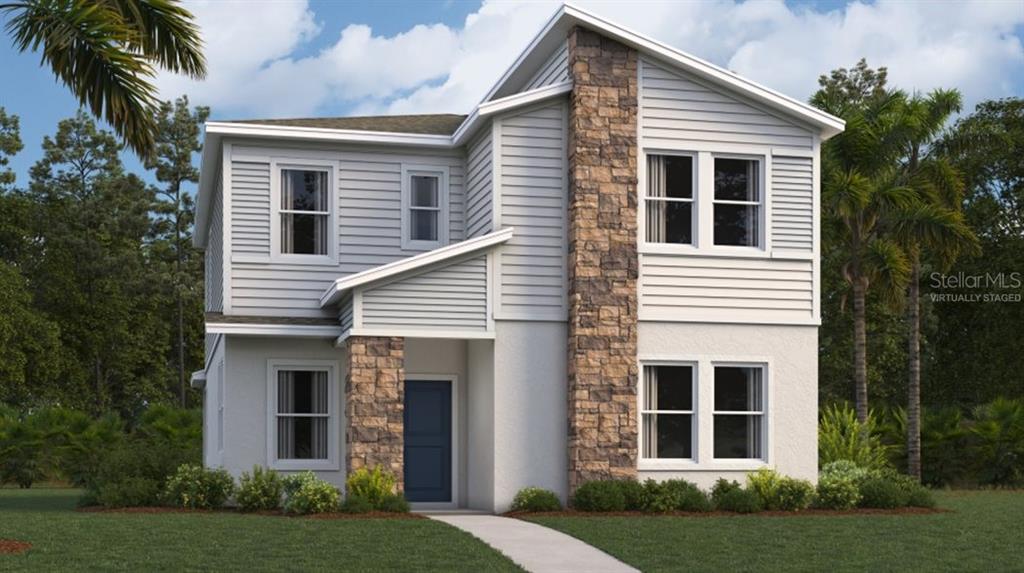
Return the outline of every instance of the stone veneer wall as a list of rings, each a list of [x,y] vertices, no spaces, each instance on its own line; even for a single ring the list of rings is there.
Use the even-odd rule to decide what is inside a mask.
[[[583,480],[636,477],[638,452],[637,403],[637,146],[638,55],[635,50],[579,26],[569,33],[569,67],[574,84],[569,107],[569,337],[568,377],[569,381],[569,485],[572,492]]]
[[[396,337],[353,336],[346,339],[348,364],[345,387],[346,455],[346,472],[350,473],[360,468],[380,466],[394,474],[400,492],[403,488],[404,372],[404,338]]]

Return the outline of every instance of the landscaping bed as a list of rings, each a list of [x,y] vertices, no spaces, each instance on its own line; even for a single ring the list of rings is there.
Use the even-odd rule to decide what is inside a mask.
[[[942,508],[902,507],[890,509],[866,508],[854,508],[846,510],[834,510],[814,508],[798,511],[783,511],[767,510],[756,513],[742,513],[723,511],[696,512],[692,511],[671,511],[655,513],[640,511],[594,512],[569,510],[542,512],[507,512],[503,516],[527,520],[549,517],[598,518],[607,517],[693,517],[697,518],[730,517],[798,517],[817,516],[826,517],[880,515],[929,515],[949,512],[953,510]]]

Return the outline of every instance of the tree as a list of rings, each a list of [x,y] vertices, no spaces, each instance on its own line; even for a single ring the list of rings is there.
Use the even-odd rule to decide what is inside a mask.
[[[955,276],[1003,278],[1003,282],[987,285],[971,292],[1000,297],[1018,297],[984,302],[937,301],[932,304],[936,320],[941,326],[934,334],[930,353],[926,347],[922,374],[928,382],[928,393],[924,398],[927,405],[957,404],[966,409],[989,402],[998,397],[1024,398],[1024,363],[1020,327],[1024,322],[1024,305],[1019,302],[1024,294],[1024,160],[1024,98],[982,101],[969,116],[963,117],[935,144],[936,152],[948,158],[964,180],[964,218],[977,235],[983,256],[961,256],[947,274]]]
[[[933,152],[932,146],[951,115],[961,109],[961,95],[954,90],[935,90],[926,97],[916,95],[906,102],[903,121],[907,126],[901,183],[913,191],[915,196],[914,204],[899,214],[895,234],[910,259],[911,273],[908,284],[906,325],[908,334],[907,441],[908,474],[921,480],[921,350],[920,292],[922,257],[946,271],[962,251],[976,251],[977,239],[964,221],[961,210],[963,187],[961,177],[943,156]]]
[[[205,61],[201,51],[202,42],[192,15],[175,0],[22,0],[0,4],[0,12],[10,16],[6,27],[19,51],[40,51],[42,63],[48,65],[59,80],[97,117],[102,118],[141,156],[149,155],[154,141],[156,92],[152,82],[156,67],[198,78],[205,77]]]
[[[183,183],[198,183],[199,171],[193,164],[193,154],[201,152],[200,127],[209,115],[209,108],[198,107],[191,111],[187,95],[175,101],[162,103],[157,119],[155,154],[146,161],[146,169],[156,169],[156,179],[167,186],[158,192],[165,201],[160,206],[160,213],[166,216],[173,229],[170,245],[173,251],[173,272],[170,283],[176,308],[176,362],[178,373],[178,389],[182,407],[186,407],[186,305],[191,318],[202,320],[203,270],[201,253],[191,246],[192,227],[194,220],[194,204],[190,195],[183,193]],[[189,348],[200,348],[199,341],[190,341]]]
[[[913,192],[899,184],[897,166],[906,127],[901,122],[906,96],[902,92],[885,90],[885,70],[871,71],[865,64],[852,70],[838,70],[819,80],[821,88],[811,100],[814,105],[846,120],[846,130],[827,142],[822,151],[822,199],[824,235],[829,238],[828,247],[842,252],[841,275],[850,289],[853,301],[853,328],[855,401],[858,418],[864,424],[868,417],[866,332],[867,320],[866,302],[869,290],[873,287],[881,300],[892,305],[898,302],[910,272],[909,264],[903,251],[890,234],[896,213],[908,207],[913,200]]]
[[[114,408],[129,418],[142,403],[163,400],[168,376],[166,358],[167,328],[159,313],[169,302],[154,279],[148,243],[154,231],[150,215],[155,205],[155,193],[136,176],[125,173],[119,159],[117,142],[112,133],[97,129],[91,118],[81,112],[74,118],[61,121],[55,136],[43,139],[44,157],[31,168],[31,184],[25,198],[32,202],[31,241],[38,248],[27,257],[22,270],[31,282],[37,307],[60,325],[62,345],[71,356],[63,372],[65,406],[91,407],[98,413]]]
[[[17,115],[7,115],[5,109],[0,105],[0,193],[15,182],[15,173],[8,167],[9,157],[15,155],[22,149],[23,145],[20,138],[19,119]]]

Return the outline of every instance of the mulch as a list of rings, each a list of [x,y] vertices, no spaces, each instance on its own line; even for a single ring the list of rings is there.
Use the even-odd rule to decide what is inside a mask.
[[[204,509],[191,509],[161,506],[155,507],[137,507],[111,508],[100,506],[89,506],[76,508],[76,511],[90,513],[156,514],[174,513],[179,514],[233,514],[256,515],[274,517],[303,518],[332,520],[349,519],[424,519],[423,515],[411,513],[397,513],[374,511],[356,514],[338,512],[304,515],[286,514],[280,511],[270,511],[242,512],[236,508],[225,508],[216,510]]]
[[[5,539],[0,539],[0,554],[21,554],[31,549],[32,545],[31,543],[21,541]]]
[[[951,512],[951,510],[939,508],[903,507],[905,508],[887,509],[857,508],[849,510],[838,510],[810,509],[799,511],[764,511],[756,513],[744,514],[722,511],[700,512],[688,512],[678,511],[658,513],[654,513],[635,511],[611,512],[587,512],[571,510],[567,510],[552,512],[508,512],[502,515],[515,518],[546,517],[659,517],[663,516],[705,518],[710,517],[763,517],[846,516],[883,515],[897,515],[901,516],[938,514]]]

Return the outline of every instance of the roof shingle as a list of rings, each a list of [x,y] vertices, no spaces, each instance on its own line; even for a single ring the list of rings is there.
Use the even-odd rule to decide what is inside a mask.
[[[332,129],[439,135],[452,135],[468,116],[457,114],[426,114],[418,115],[368,116],[320,118],[268,119],[234,120],[230,123],[236,123]]]

